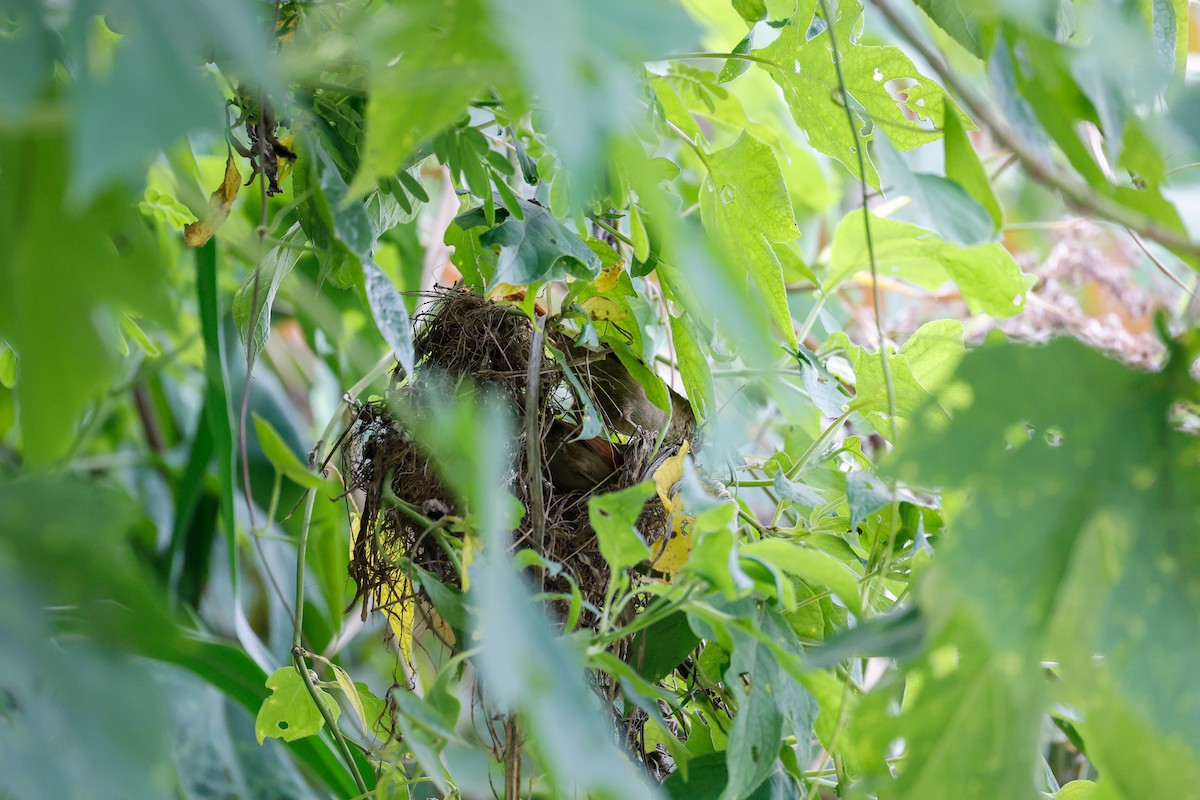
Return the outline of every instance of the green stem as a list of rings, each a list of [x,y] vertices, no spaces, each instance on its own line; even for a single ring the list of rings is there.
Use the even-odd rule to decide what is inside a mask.
[[[810,310],[797,334],[797,341],[804,342],[810,334],[821,311],[836,287],[831,287],[830,291],[822,290],[816,300],[813,306]]]
[[[852,403],[837,419],[821,432],[818,436],[786,474],[788,480],[794,480],[802,471],[835,431],[858,409],[857,404]]]
[[[349,767],[352,776],[361,795],[365,796],[369,791],[367,787],[347,742],[331,712],[326,706],[315,685],[304,657],[305,650],[297,645],[293,650],[293,666],[300,674],[308,692],[312,698],[323,718]]]
[[[739,60],[760,63],[775,68],[781,68],[779,64],[766,58],[749,54],[710,52],[692,52],[671,55],[667,60],[698,60],[702,59]]]
[[[868,186],[866,182],[866,158],[865,149],[860,137],[844,75],[835,28],[836,19],[831,12],[828,0],[821,0],[822,13],[827,23],[826,31],[830,42],[832,58],[835,68],[843,107],[855,146],[859,169],[859,181],[861,192],[861,209],[872,284],[871,288],[875,326],[880,349],[880,357],[886,387],[892,443],[896,442],[896,397],[889,355],[883,333],[878,282],[878,269],[868,206]]]

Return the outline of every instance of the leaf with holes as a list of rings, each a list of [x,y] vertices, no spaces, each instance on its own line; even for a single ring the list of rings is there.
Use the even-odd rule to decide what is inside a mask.
[[[769,46],[753,52],[770,64],[759,63],[782,90],[795,121],[807,135],[811,147],[840,161],[852,174],[878,189],[879,176],[865,153],[858,152],[873,136],[874,126],[881,126],[898,149],[907,151],[940,138],[945,113],[963,114],[940,86],[919,72],[911,60],[897,47],[859,46],[862,6],[856,2],[839,2],[834,29],[841,66],[859,135],[857,144],[842,103],[833,51],[827,30],[808,39],[815,3],[809,0]],[[859,159],[862,155],[866,174],[860,174]]]
[[[278,738],[290,742],[318,733],[324,724],[324,719],[300,675],[294,667],[282,667],[267,678],[266,686],[273,692],[263,703],[255,722],[255,733],[260,744],[267,738]],[[332,697],[317,687],[316,692],[335,721],[341,710]]]

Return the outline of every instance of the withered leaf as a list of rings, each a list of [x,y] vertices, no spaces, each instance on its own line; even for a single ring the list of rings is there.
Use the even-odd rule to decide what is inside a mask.
[[[227,160],[225,173],[222,184],[211,194],[208,207],[200,219],[184,227],[184,240],[186,245],[192,247],[200,247],[207,243],[229,216],[233,203],[241,186],[241,176],[236,166],[232,153]]]

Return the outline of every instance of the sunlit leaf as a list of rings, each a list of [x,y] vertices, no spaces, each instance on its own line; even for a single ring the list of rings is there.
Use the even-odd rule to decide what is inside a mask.
[[[1010,317],[1020,312],[1024,305],[1029,278],[1023,274],[1011,255],[998,242],[967,247],[953,244],[922,228],[906,223],[879,217],[872,214],[869,218],[879,278],[902,278],[932,291],[953,279],[971,309],[1001,317]],[[870,253],[865,235],[862,212],[852,212],[840,222],[835,233],[830,269],[824,285],[830,289],[857,271],[870,269]]]
[[[255,733],[260,744],[268,737],[292,741],[318,733],[324,725],[324,719],[301,677],[294,667],[282,667],[268,677],[266,685],[273,692],[264,702],[255,721]],[[335,720],[340,713],[340,706],[323,690],[317,687],[316,693]]]
[[[727,258],[743,261],[753,276],[771,314],[789,346],[796,345],[783,279],[782,269],[770,243],[788,241],[799,236],[787,190],[774,153],[766,144],[744,132],[731,146],[707,156],[706,162],[709,172],[700,190],[701,213],[706,228],[720,244]]]
[[[878,188],[878,176],[869,158],[865,161],[866,175],[860,175],[858,149],[871,139],[874,126],[881,126],[897,148],[907,151],[940,138],[946,110],[961,114],[943,89],[919,71],[904,52],[898,48],[858,45],[861,5],[855,1],[838,3],[835,28],[846,89],[857,106],[853,110],[859,130],[857,145],[840,98],[839,85],[827,32],[807,38],[815,3],[809,0],[782,30],[778,39],[754,53],[771,63],[763,66],[782,90],[796,122],[807,135],[811,147],[840,161],[853,175]],[[903,81],[905,88],[891,88],[894,81]]]
[[[277,471],[299,484],[314,491],[324,485],[324,479],[305,468],[297,456],[268,421],[255,413],[253,416],[255,429],[259,442],[268,458]]]

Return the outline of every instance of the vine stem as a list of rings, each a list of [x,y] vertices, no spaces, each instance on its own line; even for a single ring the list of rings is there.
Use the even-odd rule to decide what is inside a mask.
[[[916,28],[893,8],[889,0],[871,0],[872,4],[883,14],[903,39],[927,61],[946,86],[952,88],[972,113],[1021,163],[1028,175],[1036,181],[1062,194],[1078,208],[1126,227],[1174,251],[1200,257],[1200,244],[1163,227],[1150,217],[1127,207],[1097,191],[1086,183],[1068,176],[1040,157],[1026,140],[1009,126],[978,92],[956,72],[950,69],[936,49],[925,41]]]
[[[776,68],[780,68],[777,63],[766,58],[749,54],[710,52],[691,52],[670,55],[670,60],[690,60],[709,59],[740,60],[764,64]]]
[[[880,358],[886,386],[891,437],[892,442],[896,442],[896,398],[889,354],[883,332],[878,281],[878,268],[868,205],[868,186],[866,182],[866,154],[854,116],[853,108],[843,70],[837,38],[835,20],[831,12],[828,0],[820,0],[823,15],[826,19],[826,27],[843,107],[855,146],[859,169],[859,180],[862,204],[861,210],[872,284],[871,289],[874,322],[880,349]]]
[[[307,547],[317,494],[316,490],[308,490],[305,500],[305,508],[297,546],[295,604],[293,639],[293,666],[300,673],[307,691],[320,712],[348,766],[350,772],[361,794],[366,795],[368,790],[344,735],[332,717],[312,680],[305,656],[307,651],[302,647],[302,639]],[[322,464],[333,455],[334,446],[330,445],[334,431],[345,409],[376,380],[384,374],[394,361],[391,353],[384,357],[361,379],[344,394],[342,400],[329,420],[313,451],[313,464]]]
[[[855,145],[858,161],[862,206],[861,210],[870,269],[873,312],[887,394],[891,442],[896,442],[897,426],[896,420],[897,406],[889,353],[883,332],[877,262],[868,207],[868,186],[866,182],[866,156],[852,108],[840,56],[836,33],[835,17],[831,12],[829,0],[819,0],[825,20],[842,103]],[[844,762],[836,750],[839,739],[846,726],[852,682],[848,675],[844,686],[837,720],[818,769],[822,769],[829,760],[833,760],[839,786],[844,792],[846,779]],[[894,525],[898,515],[898,497],[894,481],[887,481],[892,509],[890,525]],[[815,800],[819,793],[820,782],[813,781],[805,800]],[[835,427],[855,409],[852,404],[830,429]],[[864,578],[864,584],[860,589],[864,599],[870,594]],[[894,538],[889,531],[888,542]]]

